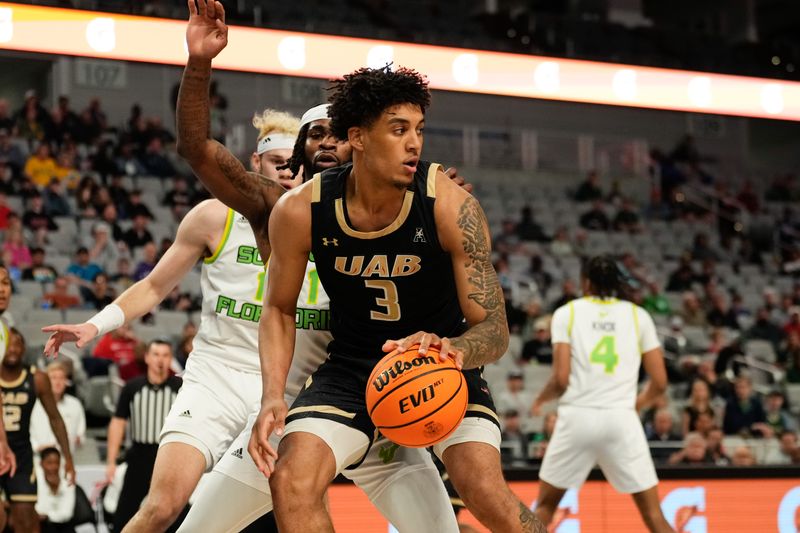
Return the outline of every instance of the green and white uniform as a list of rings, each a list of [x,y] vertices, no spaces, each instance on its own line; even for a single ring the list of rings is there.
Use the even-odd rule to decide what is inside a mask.
[[[184,383],[164,425],[161,435],[161,443],[180,442],[194,446],[205,455],[208,470],[214,466],[236,436],[242,432],[251,413],[260,406],[261,392],[260,363],[258,353],[258,322],[261,316],[263,296],[266,286],[266,266],[259,255],[251,227],[245,217],[229,209],[223,236],[213,255],[205,259],[201,271],[202,310],[201,321],[183,377]],[[327,329],[328,299],[315,274],[314,263],[309,261],[298,307],[298,350],[290,374],[291,386],[286,390],[299,390],[307,377],[325,358],[330,335]]]
[[[623,493],[635,493],[654,487],[658,482],[642,425],[635,410],[641,355],[660,346],[652,318],[645,310],[627,301],[613,299],[581,298],[568,303],[555,312],[552,322],[552,344],[569,343],[571,351],[569,384],[559,403],[558,418],[553,437],[547,448],[539,477],[559,489],[577,488],[585,481],[592,467],[598,464],[614,488]]]

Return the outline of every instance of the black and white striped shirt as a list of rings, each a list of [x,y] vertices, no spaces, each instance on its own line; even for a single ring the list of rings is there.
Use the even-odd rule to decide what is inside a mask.
[[[174,376],[169,377],[166,381],[160,384],[151,384],[144,375],[130,380],[121,391],[116,411],[114,416],[130,420],[129,433],[134,444],[158,444],[161,429],[182,384],[181,378]]]

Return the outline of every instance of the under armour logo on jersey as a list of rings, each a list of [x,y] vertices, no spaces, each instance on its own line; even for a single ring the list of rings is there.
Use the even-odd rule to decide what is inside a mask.
[[[183,417],[192,418],[192,416],[189,410],[186,410],[181,413],[180,413],[179,417]]]
[[[240,449],[233,450],[231,454],[233,456],[239,459],[242,459],[243,457],[243,448],[238,448]]]
[[[334,246],[338,246],[338,239],[336,238],[329,239],[323,237],[322,240],[324,246],[332,245]]]
[[[414,234],[413,242],[421,242],[425,243],[426,241],[422,227],[418,227],[415,231],[415,236]]]

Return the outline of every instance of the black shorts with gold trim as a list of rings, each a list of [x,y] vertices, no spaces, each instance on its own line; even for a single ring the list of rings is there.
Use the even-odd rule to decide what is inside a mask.
[[[500,428],[499,420],[487,382],[482,378],[482,367],[463,371],[464,376],[466,380],[468,389],[468,406],[465,414],[465,418],[470,417],[483,418],[492,422]]]
[[[37,502],[37,484],[36,475],[33,462],[33,453],[30,442],[18,445],[11,444],[11,448],[16,457],[17,468],[13,477],[7,473],[0,477],[0,486],[10,502],[33,503]]]
[[[288,411],[286,423],[305,418],[313,418],[331,420],[363,432],[372,443],[376,436],[376,429],[367,411],[365,402],[366,376],[350,367],[346,363],[330,357],[312,374]]]

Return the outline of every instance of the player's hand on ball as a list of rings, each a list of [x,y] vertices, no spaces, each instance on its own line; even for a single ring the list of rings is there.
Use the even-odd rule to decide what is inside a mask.
[[[458,170],[454,167],[449,167],[444,173],[456,184],[462,188],[466,191],[470,193],[473,191],[473,184],[466,182],[466,179],[462,176],[458,174]]]
[[[463,352],[452,346],[450,339],[440,337],[435,334],[421,331],[399,340],[387,340],[384,344],[382,348],[385,352],[393,352],[391,351],[405,352],[415,344],[419,344],[418,352],[422,355],[426,354],[429,347],[433,346],[439,349],[439,356],[442,361],[446,361],[448,357],[452,358],[459,369],[463,368]]]
[[[225,23],[225,11],[221,2],[214,0],[188,0],[188,4],[190,15],[186,33],[187,46],[190,57],[213,59],[227,46],[228,38],[228,28]]]
[[[46,344],[44,350],[44,355],[48,357],[55,357],[58,355],[61,345],[67,342],[75,342],[78,348],[83,348],[97,336],[98,331],[96,326],[86,323],[73,325],[69,324],[59,324],[42,327],[43,332],[52,333]]]
[[[275,463],[278,457],[277,452],[270,444],[269,438],[273,431],[279,436],[283,434],[288,406],[282,397],[262,402],[262,406],[251,433],[251,437],[248,446],[248,451],[259,470],[268,478],[275,470]]]

